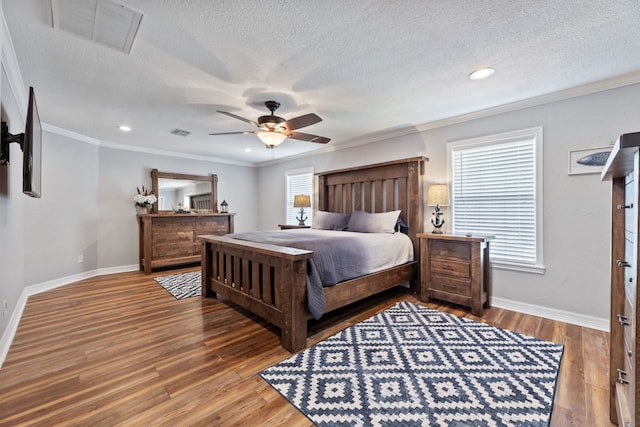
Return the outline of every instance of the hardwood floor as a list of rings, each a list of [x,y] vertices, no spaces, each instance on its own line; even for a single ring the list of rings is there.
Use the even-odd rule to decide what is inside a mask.
[[[146,276],[139,272],[100,276],[68,285],[30,297],[8,355],[0,371],[0,426],[35,425],[88,425],[95,426],[136,425],[216,425],[309,426],[310,422],[258,376],[258,372],[290,356],[279,344],[279,330],[252,315],[214,299],[191,298],[177,301],[154,282],[153,277],[189,270],[183,269]],[[430,307],[565,345],[552,416],[551,426],[609,426],[608,407],[608,333],[495,308],[489,309],[479,318],[456,306],[429,303]],[[309,325],[309,343],[313,344],[402,300],[418,302],[417,297],[399,289],[336,312]]]

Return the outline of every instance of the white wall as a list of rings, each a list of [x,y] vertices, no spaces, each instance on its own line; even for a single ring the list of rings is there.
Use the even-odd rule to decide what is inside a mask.
[[[569,150],[606,146],[621,133],[640,131],[640,85],[634,85],[442,127],[344,150],[319,154],[262,167],[259,171],[259,204],[262,208],[259,225],[260,229],[269,229],[284,220],[285,188],[283,183],[286,170],[311,166],[318,172],[420,155],[428,157],[426,184],[447,182],[447,161],[446,144],[451,141],[539,126],[544,128],[544,156],[543,239],[545,275],[493,268],[494,304],[545,316],[607,329],[609,310],[610,206],[610,182],[601,182],[597,174],[571,176],[567,175]],[[431,230],[429,209],[425,219],[425,230]]]

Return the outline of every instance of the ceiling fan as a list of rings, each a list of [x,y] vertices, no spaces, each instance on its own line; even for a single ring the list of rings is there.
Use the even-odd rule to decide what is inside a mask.
[[[274,115],[275,110],[280,107],[280,103],[273,101],[265,101],[265,105],[272,114],[258,117],[257,122],[225,111],[216,111],[239,120],[252,124],[259,128],[258,130],[250,131],[227,132],[219,133],[211,133],[208,135],[256,134],[267,148],[271,149],[282,143],[287,138],[311,142],[326,144],[331,140],[325,137],[309,134],[299,132],[295,132],[295,130],[312,125],[323,120],[314,113],[310,113],[287,120],[281,117]]]

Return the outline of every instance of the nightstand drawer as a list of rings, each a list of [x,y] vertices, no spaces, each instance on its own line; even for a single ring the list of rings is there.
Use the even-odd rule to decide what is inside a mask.
[[[454,276],[460,278],[466,279],[470,278],[470,262],[458,261],[451,259],[441,259],[433,258],[431,265],[431,275],[441,275]]]
[[[471,258],[471,247],[468,243],[464,243],[451,241],[442,240],[440,241],[434,241],[430,242],[430,248],[431,256],[436,257],[459,258],[457,259],[470,260]]]
[[[470,282],[471,281],[467,280],[433,274],[431,278],[431,289],[469,297],[471,295]]]

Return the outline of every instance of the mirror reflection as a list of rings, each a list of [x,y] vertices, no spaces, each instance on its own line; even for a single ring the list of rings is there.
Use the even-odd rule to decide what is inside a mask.
[[[154,193],[158,199],[153,210],[154,213],[168,213],[172,212],[181,213],[187,213],[191,212],[200,213],[217,213],[217,176],[213,174],[207,176],[162,172],[154,168],[151,172],[153,194]]]
[[[202,210],[211,210],[211,183],[209,182],[162,178],[158,178],[158,210],[171,210],[176,211],[180,209],[184,209],[189,210],[193,209]]]

